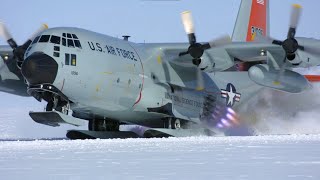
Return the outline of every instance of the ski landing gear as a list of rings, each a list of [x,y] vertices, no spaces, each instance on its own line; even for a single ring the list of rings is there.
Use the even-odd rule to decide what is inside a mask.
[[[66,135],[67,137],[68,138],[73,140],[80,139],[113,139],[118,138],[122,139],[129,138],[139,138],[139,137],[136,133],[128,131],[106,131],[97,131],[79,130],[69,130]]]
[[[120,125],[118,121],[115,121],[110,119],[100,120],[89,120],[89,130],[72,130],[68,131],[67,136],[70,139],[94,139],[98,138],[101,139],[124,138],[139,138],[140,136],[133,132],[129,131],[120,131],[119,128]],[[198,135],[211,135],[212,133],[203,128],[187,129],[187,121],[182,120],[175,118],[167,118],[163,120],[163,128],[148,128],[143,134],[142,138],[149,138],[160,137],[158,138],[167,137],[182,137]]]
[[[93,120],[89,120],[88,127],[89,130],[69,130],[66,136],[70,139],[98,139],[96,138],[102,139],[123,138],[139,138],[139,137],[136,133],[129,131],[120,131],[120,123],[121,122],[110,119],[91,119]]]
[[[86,124],[82,119],[80,119],[70,116],[67,115],[57,111],[49,111],[47,112],[29,112],[30,117],[36,122],[42,124],[55,127],[59,126],[62,124],[67,124],[77,126],[82,126]]]
[[[209,136],[214,135],[214,132],[204,128],[194,126],[193,128],[189,127],[189,123],[192,123],[187,121],[175,118],[169,118],[164,120],[164,128],[151,128],[145,131],[144,135],[143,136],[147,138],[151,138],[158,137],[160,138],[165,137],[185,137],[199,135],[204,135]]]

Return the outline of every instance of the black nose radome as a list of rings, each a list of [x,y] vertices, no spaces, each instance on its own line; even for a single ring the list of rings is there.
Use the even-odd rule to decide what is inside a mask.
[[[21,70],[22,74],[30,84],[34,85],[37,84],[41,84],[48,83],[52,84],[54,81],[56,77],[58,69],[58,65],[56,61],[51,57],[45,54],[41,53],[33,53],[25,59],[22,65]]]

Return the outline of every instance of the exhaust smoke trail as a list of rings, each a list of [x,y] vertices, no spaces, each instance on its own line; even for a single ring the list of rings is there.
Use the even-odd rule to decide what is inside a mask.
[[[267,89],[256,95],[244,106],[242,106],[239,112],[241,120],[249,125],[254,130],[257,135],[278,134],[320,134],[320,83],[313,83],[311,89],[299,94],[290,94],[273,90]],[[307,70],[299,69],[298,71],[303,74],[320,74],[319,68],[314,68]]]

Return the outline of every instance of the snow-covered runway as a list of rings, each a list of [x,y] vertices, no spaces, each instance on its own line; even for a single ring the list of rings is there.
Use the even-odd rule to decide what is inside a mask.
[[[289,136],[263,136],[241,137],[197,137],[183,138],[149,139],[79,140],[75,141],[67,140],[59,140],[47,141],[43,140],[29,141],[0,141],[0,169],[1,179],[220,179],[320,179],[320,135],[291,135]]]

